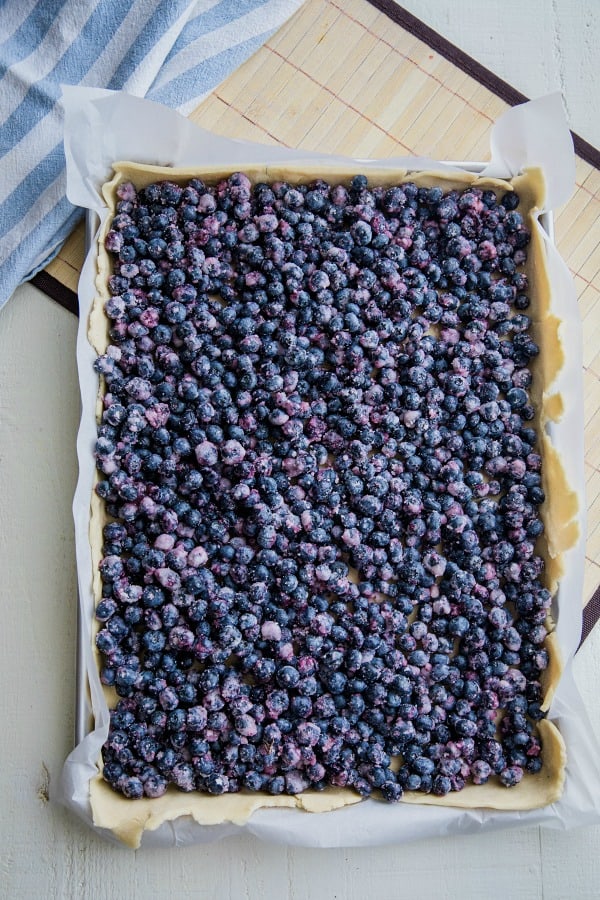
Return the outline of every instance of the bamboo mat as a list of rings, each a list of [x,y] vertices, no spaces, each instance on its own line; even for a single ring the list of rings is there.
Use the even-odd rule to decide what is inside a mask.
[[[423,154],[434,158],[484,160],[489,157],[489,129],[496,118],[522,97],[436,35],[386,0],[307,0],[300,10],[253,56],[206,99],[189,117],[204,127],[227,136],[360,157],[382,158],[402,154]],[[584,594],[584,638],[600,615],[600,293],[600,171],[597,167],[597,151],[582,142],[575,142],[580,154],[576,161],[576,192],[555,217],[556,238],[559,250],[574,275],[584,326],[585,432],[585,460],[588,512],[588,533]],[[35,283],[51,295],[57,282],[74,292],[83,258],[84,237],[82,228],[76,230],[59,255]]]

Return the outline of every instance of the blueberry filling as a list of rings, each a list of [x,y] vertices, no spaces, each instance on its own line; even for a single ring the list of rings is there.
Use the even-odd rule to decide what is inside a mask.
[[[531,398],[531,362],[540,352],[530,333],[525,262],[529,238],[515,192],[427,189],[408,183],[381,189],[359,174],[348,184],[252,184],[237,172],[211,188],[196,178],[184,184],[119,185],[116,213],[104,243],[113,260],[106,311],[110,345],[95,365],[106,386],[95,454],[100,479],[96,489],[106,508],[96,644],[102,659],[101,680],[119,696],[103,752],[105,780],[125,797],[159,797],[171,784],[180,791],[294,793],[335,785],[396,802],[406,789],[442,795],[491,780],[509,787],[542,767],[535,722],[541,718],[541,676],[548,664],[545,621],[551,601],[535,541],[543,534],[541,471]]]

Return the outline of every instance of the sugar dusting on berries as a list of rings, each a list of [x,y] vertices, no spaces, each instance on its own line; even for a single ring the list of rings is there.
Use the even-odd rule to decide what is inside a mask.
[[[420,188],[411,183],[371,188],[362,174],[348,184],[252,184],[244,173],[235,173],[211,188],[196,178],[185,184],[122,185],[106,248],[114,259],[106,311],[111,345],[95,364],[106,386],[97,443],[98,493],[106,505],[97,645],[102,657],[101,681],[119,695],[104,751],[104,778],[127,798],[158,797],[171,785],[182,791],[295,793],[335,785],[396,802],[406,789],[442,795],[493,779],[508,788],[542,767],[535,722],[542,717],[540,676],[548,664],[545,622],[551,599],[535,544],[543,529],[539,508],[544,499],[530,396],[530,362],[539,352],[529,332],[527,279],[522,269],[529,238],[514,192]]]

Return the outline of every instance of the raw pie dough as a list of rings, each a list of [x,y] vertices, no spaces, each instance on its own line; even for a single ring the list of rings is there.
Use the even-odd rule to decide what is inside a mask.
[[[577,494],[569,487],[557,453],[546,432],[546,423],[559,420],[563,407],[562,396],[542,390],[539,385],[551,386],[565,359],[560,333],[560,321],[551,311],[551,289],[545,263],[545,249],[537,225],[537,217],[544,204],[545,186],[541,169],[530,169],[510,182],[482,177],[466,172],[422,172],[364,167],[370,185],[393,184],[409,181],[428,187],[440,185],[445,191],[470,186],[502,192],[517,190],[521,199],[520,210],[531,233],[526,269],[530,280],[532,335],[540,347],[540,354],[532,365],[537,375],[531,395],[537,414],[536,421],[543,459],[542,482],[547,498],[540,511],[545,525],[544,546],[539,552],[544,557],[546,586],[554,594],[563,570],[563,553],[575,544],[579,535]],[[201,825],[246,822],[257,809],[268,807],[296,807],[307,812],[320,813],[362,802],[362,798],[353,790],[331,787],[321,791],[308,790],[298,795],[272,795],[245,791],[216,796],[200,793],[184,793],[171,786],[162,798],[130,800],[112,790],[99,773],[90,780],[90,799],[95,825],[110,830],[131,847],[139,847],[144,830],[155,830],[163,823],[188,815]],[[498,783],[468,784],[460,791],[441,797],[420,792],[405,792],[400,802],[466,808],[484,808],[502,810],[526,810],[550,805],[562,795],[565,776],[566,754],[564,742],[556,726],[546,718],[536,724],[542,746],[543,766],[539,774],[525,773],[520,783],[508,789]],[[112,262],[103,244],[116,208],[116,187],[129,180],[139,189],[162,179],[183,183],[196,176],[211,184],[229,176],[234,169],[215,167],[176,169],[119,162],[113,166],[115,177],[102,188],[109,213],[98,239],[97,293],[88,321],[88,338],[98,355],[105,353],[108,342],[107,320],[103,310],[108,295],[107,284]],[[284,180],[292,184],[323,178],[331,182],[348,182],[361,168],[358,163],[347,169],[329,165],[310,166],[305,163],[290,167],[246,165],[236,166],[254,183]],[[106,519],[102,500],[94,493],[91,499],[90,536],[93,564],[93,588],[95,604],[101,595],[101,581],[97,566],[102,556],[102,529]],[[548,621],[549,633],[544,644],[551,660],[543,675],[544,699],[542,709],[548,709],[562,670],[560,651],[552,623]],[[108,705],[117,701],[115,690],[103,688]],[[99,394],[97,410],[98,419],[102,408]],[[94,619],[93,634],[99,629]]]

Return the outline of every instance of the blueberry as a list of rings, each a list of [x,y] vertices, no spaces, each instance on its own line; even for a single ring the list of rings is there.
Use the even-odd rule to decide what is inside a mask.
[[[208,792],[215,795],[223,794],[228,790],[229,784],[229,780],[226,776],[215,773],[213,773],[206,778],[206,787]]]
[[[127,776],[123,775],[118,781],[119,790],[129,799],[138,799],[142,797],[144,793],[144,786],[140,779],[135,776]]]
[[[297,669],[292,666],[286,665],[279,670],[277,674],[277,681],[280,686],[284,688],[293,688],[297,686],[300,680],[300,675]]]

